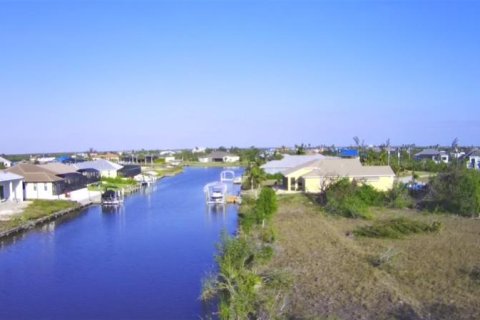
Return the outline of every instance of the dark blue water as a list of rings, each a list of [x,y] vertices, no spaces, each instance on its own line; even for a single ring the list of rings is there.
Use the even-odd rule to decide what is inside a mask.
[[[108,212],[97,206],[27,233],[13,241],[3,243],[0,249],[0,319],[198,319],[208,312],[200,300],[201,281],[208,271],[214,270],[215,246],[223,229],[233,233],[237,222],[237,208],[229,205],[225,211],[212,212],[206,209],[202,187],[208,182],[218,180],[221,169],[187,169],[183,174],[160,181],[148,193],[138,193],[127,198],[123,207],[117,212]]]

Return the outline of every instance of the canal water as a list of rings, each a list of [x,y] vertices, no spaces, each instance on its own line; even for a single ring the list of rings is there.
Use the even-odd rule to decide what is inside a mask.
[[[208,210],[204,200],[203,187],[206,183],[218,180],[222,169],[218,168],[201,169],[187,168],[183,174],[161,180],[153,187],[125,199],[124,206],[118,210],[106,210],[96,206],[26,233],[14,239],[2,243],[0,249],[0,319],[204,319],[210,310],[199,300],[202,278],[215,268],[214,254],[223,229],[233,234],[237,223],[237,207],[231,204],[224,210]],[[240,175],[240,168],[235,172]]]

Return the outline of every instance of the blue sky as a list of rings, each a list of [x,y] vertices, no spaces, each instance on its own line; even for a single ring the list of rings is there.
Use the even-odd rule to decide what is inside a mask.
[[[369,144],[383,143],[388,137],[393,144],[449,144],[456,136],[465,146],[480,143],[480,2],[403,1],[399,2],[256,1],[0,1],[0,122],[2,134],[0,153],[50,152],[67,150],[80,151],[91,147],[101,150],[167,148],[202,146],[273,146],[300,143],[345,145],[353,143],[352,136],[359,136]]]

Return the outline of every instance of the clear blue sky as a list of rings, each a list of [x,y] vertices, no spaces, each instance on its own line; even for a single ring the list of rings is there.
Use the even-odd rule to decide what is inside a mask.
[[[20,153],[96,149],[102,150],[207,146],[270,146],[300,143],[323,144],[353,144],[352,136],[359,136],[369,144],[383,143],[389,137],[392,143],[449,144],[457,136],[462,144],[479,144],[480,130],[480,2],[436,1],[367,2],[275,1],[180,1],[0,1],[0,153]]]

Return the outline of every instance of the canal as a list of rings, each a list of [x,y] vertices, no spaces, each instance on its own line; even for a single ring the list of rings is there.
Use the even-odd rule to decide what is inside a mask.
[[[126,198],[124,206],[118,210],[106,210],[96,206],[31,231],[1,244],[0,251],[0,319],[198,319],[205,316],[209,309],[199,300],[202,278],[215,268],[214,254],[223,229],[232,234],[237,227],[237,207],[231,204],[225,210],[209,211],[204,202],[203,187],[206,183],[218,180],[222,169],[218,168],[200,169],[188,168],[178,176],[163,179],[149,189]]]

